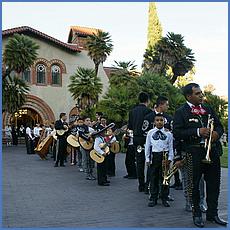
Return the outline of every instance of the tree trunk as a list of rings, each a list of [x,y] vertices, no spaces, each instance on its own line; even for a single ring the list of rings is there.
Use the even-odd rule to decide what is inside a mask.
[[[173,85],[176,81],[178,76],[177,75],[173,75],[173,76],[170,80],[171,84]]]
[[[99,64],[95,64],[95,71],[97,77],[99,66]]]

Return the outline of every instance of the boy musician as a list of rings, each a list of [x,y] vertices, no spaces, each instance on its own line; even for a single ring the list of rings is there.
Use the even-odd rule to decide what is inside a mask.
[[[65,167],[64,163],[65,155],[66,155],[67,143],[66,139],[67,137],[67,133],[66,131],[63,135],[55,134],[57,135],[56,152],[56,161],[54,167],[58,167],[58,163],[60,162],[60,166],[63,167]],[[67,119],[66,113],[60,113],[60,119],[55,122],[55,130],[68,130],[68,125],[66,121]]]
[[[105,138],[105,131],[104,131],[100,133],[101,134],[97,136],[94,143],[94,148],[98,154],[104,155],[105,159],[102,163],[97,163],[97,175],[98,185],[101,186],[109,186],[110,181],[107,180],[106,169],[106,159],[107,155],[104,151],[100,146],[100,144],[105,143],[106,143]]]
[[[161,194],[162,204],[166,207],[170,207],[170,206],[167,200],[169,192],[169,185],[163,185],[163,171],[162,166],[165,165],[165,168],[168,169],[170,163],[173,159],[173,137],[171,133],[164,128],[164,118],[162,114],[156,114],[154,121],[155,128],[150,130],[147,135],[145,147],[145,157],[147,166],[149,166],[150,188],[150,201],[148,205],[150,207],[154,207],[157,203],[159,192],[159,183],[161,186]],[[168,154],[168,158],[163,161],[163,156],[164,152]]]
[[[94,162],[90,157],[90,150],[88,150],[84,149],[81,145],[80,150],[82,154],[82,160],[84,172],[87,174],[86,179],[89,180],[96,180],[95,176],[93,174]],[[84,124],[81,126],[78,132],[79,133],[79,137],[83,138],[84,140],[92,142],[92,137],[89,137],[89,134],[92,134],[94,131],[94,129],[90,127],[91,125],[91,120],[88,116],[84,116],[86,117],[83,117]]]

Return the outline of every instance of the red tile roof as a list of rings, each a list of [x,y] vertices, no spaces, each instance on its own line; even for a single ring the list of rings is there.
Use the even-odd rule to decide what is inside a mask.
[[[65,43],[59,40],[48,35],[30,27],[26,26],[22,26],[20,27],[19,27],[8,29],[2,31],[2,35],[3,37],[6,36],[11,35],[15,33],[24,34],[31,34],[44,39],[52,42],[59,46],[68,50],[68,51],[79,52],[82,50],[75,44],[71,44]]]
[[[88,35],[92,35],[94,33],[98,33],[96,32],[102,29],[99,29],[93,28],[78,26],[72,26],[71,25],[69,34],[68,39],[68,43],[72,43],[73,42],[73,38],[76,33],[79,37],[87,37]]]
[[[70,29],[71,30],[75,33],[79,34],[80,35],[92,35],[93,33],[97,33],[98,29],[99,31],[100,29],[85,27],[77,26],[71,26]]]

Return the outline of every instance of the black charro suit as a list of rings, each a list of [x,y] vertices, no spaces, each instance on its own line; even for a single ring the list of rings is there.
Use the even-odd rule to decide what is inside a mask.
[[[57,166],[60,161],[60,166],[62,166],[64,165],[64,161],[67,149],[67,131],[65,134],[61,135],[61,136],[57,134],[57,138],[56,151],[56,160],[55,165]],[[60,119],[55,122],[55,129],[58,130],[64,130],[64,125],[69,125],[65,122],[64,122]]]
[[[202,138],[198,136],[197,129],[203,127],[207,127],[208,115],[209,113],[213,119],[214,117],[214,129],[218,134],[220,138],[223,133],[223,127],[221,124],[219,119],[211,107],[202,105],[202,106],[207,112],[203,115],[196,115],[192,113],[191,108],[186,102],[184,105],[177,110],[174,117],[173,126],[173,132],[176,142],[182,142],[182,150],[190,154],[192,161],[191,160],[192,174],[192,181],[191,196],[193,207],[193,217],[201,217],[201,211],[199,205],[200,198],[199,195],[199,182],[203,173],[206,182],[207,202],[208,209],[206,215],[209,219],[211,217],[217,216],[218,209],[218,201],[220,186],[220,165],[221,145],[219,140],[213,143],[211,151],[210,156],[212,163],[208,164],[202,163],[202,159],[204,159],[206,155],[206,151],[203,145],[199,143],[202,142]]]
[[[144,191],[145,185],[145,178],[144,174],[145,168],[145,157],[144,148],[141,152],[137,152],[137,146],[144,146],[146,137],[144,135],[142,128],[144,117],[152,111],[152,110],[148,108],[143,104],[139,104],[132,109],[129,114],[128,129],[133,130],[133,142],[135,150],[137,169],[137,174],[139,185],[139,191]]]

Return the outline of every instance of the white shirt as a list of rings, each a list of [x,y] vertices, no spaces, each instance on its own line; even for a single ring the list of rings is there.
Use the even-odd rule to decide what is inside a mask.
[[[187,103],[190,107],[191,109],[194,105],[193,104],[187,101],[186,100]],[[199,127],[198,129],[197,127],[197,136],[200,137]],[[201,108],[201,105],[198,106]]]
[[[52,128],[51,127],[47,127],[45,128],[46,136],[47,136],[51,134],[52,130]]]
[[[12,128],[10,126],[6,126],[5,129],[5,134],[7,137],[11,137],[12,135]]]
[[[33,139],[32,134],[32,132],[29,126],[28,128],[27,126],[26,130],[26,134],[31,138],[29,139]]]
[[[150,130],[149,131],[146,138],[145,149],[145,158],[146,162],[150,162],[151,161],[150,156],[150,152],[152,147],[152,152],[158,152],[167,151],[169,152],[168,156],[168,160],[172,161],[174,156],[173,149],[173,136],[171,132],[165,130],[164,128],[160,129],[156,128],[156,127]],[[153,136],[159,129],[164,135],[166,135],[166,139],[164,140],[159,139],[154,141]]]
[[[35,127],[33,130],[33,132],[35,137],[39,137],[40,135],[40,130],[42,130],[42,128],[40,127]]]
[[[105,154],[104,153],[104,151],[98,146],[102,143],[105,143],[104,138],[100,136],[98,137],[96,137],[94,144],[94,148],[98,154],[99,153],[101,155]]]

